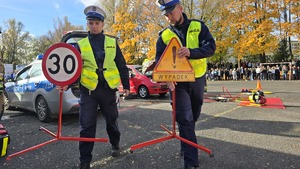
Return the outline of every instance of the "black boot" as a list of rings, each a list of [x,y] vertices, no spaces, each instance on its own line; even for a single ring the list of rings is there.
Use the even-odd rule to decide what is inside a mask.
[[[113,146],[115,145],[112,146],[111,155],[113,157],[118,157],[120,154],[120,150],[119,146]]]
[[[186,164],[184,164],[184,169],[197,169],[199,167],[195,166],[197,167]]]
[[[81,163],[80,165],[80,169],[90,169],[90,163]]]

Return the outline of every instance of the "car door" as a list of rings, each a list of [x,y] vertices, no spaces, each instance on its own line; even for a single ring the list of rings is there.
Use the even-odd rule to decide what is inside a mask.
[[[23,94],[22,103],[27,109],[34,109],[34,99],[36,90],[40,87],[39,86],[40,82],[43,80],[42,76],[42,72],[41,63],[39,62],[33,64],[29,72],[26,84],[22,85],[24,86],[24,90]]]
[[[19,72],[18,73],[13,81],[11,86],[10,86],[6,89],[9,101],[10,101],[11,105],[19,107],[24,107],[24,104],[22,104],[22,100],[24,96],[24,92],[25,86],[27,82],[28,79],[27,79],[29,71],[32,65],[30,65],[26,67]]]
[[[131,66],[133,67],[129,67],[129,72],[131,72],[131,77],[130,79],[136,87],[136,90],[138,90],[138,85],[139,87],[142,82],[142,81],[141,77],[142,79],[141,72],[137,69],[140,69],[140,67]]]
[[[137,93],[138,91],[138,87],[140,83],[139,76],[137,75],[139,75],[137,71],[134,67],[128,67],[129,76],[130,86],[130,90],[135,91],[132,93]]]

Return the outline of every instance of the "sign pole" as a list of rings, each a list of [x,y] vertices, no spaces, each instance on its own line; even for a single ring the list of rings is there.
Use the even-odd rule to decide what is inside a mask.
[[[59,92],[60,96],[59,113],[58,122],[57,137],[60,138],[61,136],[62,122],[62,102],[63,90],[62,88]]]
[[[43,131],[48,134],[55,138],[53,139],[37,145],[15,153],[8,156],[6,159],[9,160],[14,157],[25,153],[39,148],[46,145],[59,140],[77,141],[98,142],[108,142],[108,138],[92,138],[70,137],[66,137],[62,136],[61,132],[62,128],[62,102],[64,87],[69,85],[75,82],[79,77],[81,73],[82,67],[82,61],[81,54],[72,46],[68,44],[64,43],[58,43],[51,46],[45,53],[44,57],[42,61],[42,66],[43,72],[45,76],[51,83],[61,87],[59,90],[59,107],[58,126],[56,134],[47,129],[43,127],[40,127],[39,130]]]
[[[214,157],[214,156],[211,150],[205,147],[190,141],[181,137],[176,134],[176,107],[175,90],[173,90],[172,93],[172,119],[173,129],[172,131],[168,130],[165,126],[161,125],[161,127],[170,135],[168,136],[163,137],[156,139],[155,139],[141,143],[134,145],[130,147],[130,153],[133,153],[134,150],[148,146],[159,143],[165,141],[175,138],[178,139],[183,142],[201,150],[209,154],[210,157]]]
[[[153,80],[160,82],[180,82],[195,81],[194,71],[186,57],[179,61],[179,58],[176,58],[176,50],[180,48],[181,46],[177,39],[173,38],[168,45],[165,50],[159,61],[155,67],[153,73]],[[175,88],[172,92],[172,131],[168,130],[165,126],[161,125],[161,127],[170,135],[142,143],[131,146],[130,151],[132,154],[134,150],[155,144],[175,138],[190,145],[203,151],[209,154],[210,157],[214,157],[211,150],[203,146],[197,144],[179,136],[176,133],[176,95]],[[171,66],[168,67],[167,65],[173,65]]]
[[[172,92],[172,114],[173,120],[172,118],[173,126],[173,134],[176,134],[176,102],[175,93],[176,95],[175,88]]]

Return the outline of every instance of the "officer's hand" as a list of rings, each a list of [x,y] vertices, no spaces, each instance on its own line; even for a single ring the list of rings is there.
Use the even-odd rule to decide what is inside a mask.
[[[62,91],[66,91],[68,88],[68,86],[56,86],[56,89],[62,92]]]
[[[130,92],[128,89],[124,89],[123,97],[124,96],[125,97],[129,96]]]
[[[179,48],[179,49],[177,54],[179,58],[188,57],[190,57],[190,50],[186,47],[183,47]]]
[[[177,83],[175,82],[166,82],[167,85],[170,90],[173,91],[175,89],[175,85],[177,85]]]

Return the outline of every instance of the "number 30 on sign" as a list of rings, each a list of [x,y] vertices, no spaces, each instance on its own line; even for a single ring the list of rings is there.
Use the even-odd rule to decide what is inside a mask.
[[[56,85],[61,86],[65,86],[71,84],[77,80],[80,75],[82,68],[82,59],[80,54],[78,50],[76,49],[71,45],[64,43],[57,43],[48,48],[44,55],[42,62],[42,69],[45,76],[50,82]]]

